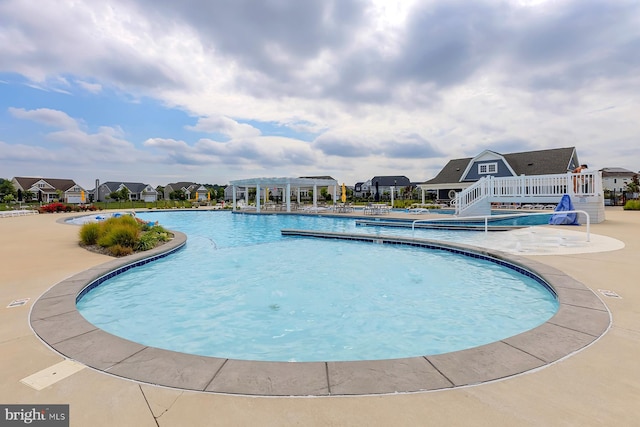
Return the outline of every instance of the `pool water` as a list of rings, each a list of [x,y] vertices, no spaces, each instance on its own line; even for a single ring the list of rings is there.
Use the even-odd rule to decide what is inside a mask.
[[[282,237],[280,229],[293,228],[349,232],[355,231],[354,220],[290,215],[235,215],[228,212],[139,213],[141,219],[157,221],[165,227],[182,231],[189,235],[186,248],[170,256],[120,274],[87,293],[77,304],[81,314],[97,326],[111,333],[149,346],[202,355],[247,360],[280,361],[331,361],[372,360],[438,354],[486,344],[529,330],[545,322],[557,311],[558,303],[554,296],[535,280],[497,264],[438,250],[427,250],[398,245],[382,245],[334,240]],[[357,232],[390,233],[398,230],[358,228]],[[433,237],[433,230],[420,230],[421,237]],[[448,234],[438,229],[434,234]]]

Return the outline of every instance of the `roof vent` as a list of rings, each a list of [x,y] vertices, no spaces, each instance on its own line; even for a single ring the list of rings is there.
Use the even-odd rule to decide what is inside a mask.
[[[528,166],[533,166],[533,163],[528,163]]]

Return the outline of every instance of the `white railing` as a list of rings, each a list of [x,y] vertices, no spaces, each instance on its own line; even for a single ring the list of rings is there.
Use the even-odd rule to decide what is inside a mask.
[[[590,216],[586,211],[580,210],[571,210],[569,211],[547,212],[515,213],[513,214],[507,214],[476,216],[465,217],[464,221],[478,219],[484,221],[484,232],[488,233],[488,218],[494,219],[517,217],[547,215],[576,213],[584,214],[586,218],[586,241],[590,243]],[[412,223],[412,231],[415,231],[415,223],[426,222],[435,223],[458,222],[461,220],[456,218],[457,219],[426,219],[414,220]]]
[[[574,195],[579,197],[594,196],[602,192],[602,180],[599,172],[577,173],[569,173],[564,174],[542,175],[524,175],[516,177],[484,177],[469,187],[457,194],[455,200],[456,214],[460,214],[474,204],[487,199],[493,202],[498,202],[502,200],[517,201],[524,203],[533,202],[540,198],[560,197],[565,194]]]
[[[482,178],[474,184],[461,192],[456,194],[455,203],[454,203],[457,215],[464,210],[469,208],[474,204],[479,203],[491,194],[491,185],[490,180],[486,178]]]

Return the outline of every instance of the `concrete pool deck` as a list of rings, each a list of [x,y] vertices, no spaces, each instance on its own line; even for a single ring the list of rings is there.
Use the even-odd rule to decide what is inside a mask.
[[[0,387],[0,403],[67,403],[71,405],[71,425],[437,425],[632,425],[636,422],[635,407],[640,394],[640,372],[637,362],[640,337],[639,307],[640,293],[634,285],[639,256],[640,214],[607,207],[607,221],[592,226],[593,234],[610,236],[625,242],[625,248],[598,252],[523,257],[563,271],[600,295],[612,312],[613,326],[601,339],[582,351],[545,368],[522,375],[480,385],[425,393],[350,397],[280,398],[248,397],[191,392],[137,383],[112,376],[70,362],[48,348],[34,335],[29,326],[29,310],[35,300],[54,284],[82,271],[112,260],[108,257],[88,252],[77,246],[77,227],[55,224],[62,215],[39,215],[0,219],[2,274],[0,281],[0,294],[7,305],[14,300],[31,298],[25,305],[3,309],[0,361],[3,381]],[[604,297],[597,289],[612,290],[623,298]],[[68,370],[74,371],[59,382],[54,379]],[[56,365],[57,373],[41,372]]]

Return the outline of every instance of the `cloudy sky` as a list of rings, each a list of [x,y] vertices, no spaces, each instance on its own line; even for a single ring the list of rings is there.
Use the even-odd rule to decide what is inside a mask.
[[[501,153],[576,146],[580,160],[592,168],[617,167],[640,171],[640,3],[636,0],[475,0],[101,0],[0,0],[0,177],[35,176],[73,179],[89,189],[95,180],[142,181],[155,186],[177,181],[226,184],[229,180],[265,176],[329,175],[350,185],[380,175],[405,175],[414,182],[432,178],[449,159],[475,156],[487,148]]]

